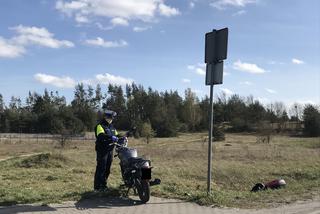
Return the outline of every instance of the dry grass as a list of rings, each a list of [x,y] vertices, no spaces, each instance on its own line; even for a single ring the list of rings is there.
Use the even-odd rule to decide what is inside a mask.
[[[153,167],[153,177],[158,177],[162,179],[162,184],[152,188],[152,194],[164,197],[171,197],[194,201],[204,205],[214,204],[220,206],[245,207],[258,207],[273,206],[279,203],[284,203],[311,198],[320,194],[320,138],[293,138],[282,136],[273,137],[271,144],[256,144],[256,137],[252,135],[242,135],[232,134],[226,135],[226,141],[214,143],[212,195],[206,196],[207,160],[207,143],[203,141],[205,133],[184,134],[176,138],[157,138],[152,140],[150,144],[145,144],[142,140],[132,139],[130,145],[137,148],[139,155],[151,159]],[[40,143],[23,141],[17,144],[0,143],[0,157],[5,157],[27,153],[42,152],[48,155],[41,156],[18,158],[0,162],[0,205],[17,203],[38,202],[48,203],[64,200],[76,200],[91,194],[95,162],[94,142],[74,142],[70,144],[62,151],[57,148],[57,143],[52,142]],[[250,193],[251,187],[258,182],[266,182],[278,178],[284,178],[287,182],[287,188],[274,191],[266,191],[258,193]],[[118,161],[116,158],[112,167],[112,172],[109,183],[112,189],[112,194],[122,194],[122,190],[118,190],[121,183]]]

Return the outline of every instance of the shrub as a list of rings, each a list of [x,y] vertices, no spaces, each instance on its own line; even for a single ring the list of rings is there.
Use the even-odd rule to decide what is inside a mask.
[[[147,143],[149,143],[151,138],[154,137],[155,134],[153,129],[152,128],[150,123],[148,122],[144,122],[146,123],[143,123],[140,131],[140,135],[141,137],[145,137]]]
[[[42,153],[43,154],[39,154],[24,158],[24,159],[18,161],[16,164],[17,167],[28,168],[46,168],[53,167],[60,168],[64,165],[66,164],[67,160],[64,156],[60,154]]]
[[[320,113],[315,107],[311,105],[307,105],[304,110],[303,114],[304,124],[304,129],[303,131],[305,135],[311,137],[315,137],[320,136]]]
[[[230,131],[239,132],[249,131],[249,128],[245,120],[241,118],[234,118],[231,122],[231,126]]]
[[[224,141],[225,139],[225,135],[223,126],[218,125],[214,125],[213,128],[213,135],[214,141]]]
[[[170,117],[165,117],[156,127],[157,138],[158,137],[174,137],[178,135],[178,131],[177,133],[180,123],[179,125],[179,121],[175,117],[169,118]]]

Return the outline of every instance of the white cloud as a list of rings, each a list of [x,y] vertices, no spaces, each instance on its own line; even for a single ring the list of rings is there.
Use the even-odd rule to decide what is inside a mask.
[[[182,78],[182,82],[185,83],[190,83],[192,81],[189,79],[184,78],[183,80]]]
[[[293,58],[292,61],[293,64],[298,64],[298,65],[302,64],[306,63],[305,62],[299,59]]]
[[[103,74],[97,74],[94,79],[84,80],[82,81],[83,83],[92,85],[99,84],[104,84],[109,85],[107,84],[123,85],[130,84],[134,82],[134,80],[130,78],[120,77],[122,76],[117,76],[107,73]]]
[[[205,76],[206,72],[205,70],[206,64],[204,63],[199,63],[195,65],[189,65],[188,64],[187,69],[192,71],[197,74],[203,76]]]
[[[117,18],[110,19],[112,20],[110,21],[113,26],[128,26],[129,24],[127,20],[123,18],[119,17],[115,17]]]
[[[142,32],[152,28],[153,27],[147,26],[145,27],[134,27],[133,30],[135,32]]]
[[[78,81],[76,81],[72,78],[67,76],[60,77],[52,75],[50,75],[42,73],[38,73],[34,75],[34,79],[39,82],[43,84],[52,85],[61,88],[74,88],[76,84],[81,83],[87,84],[89,85],[104,84],[109,85],[107,84],[124,85],[133,83],[134,80],[132,79],[119,76],[116,76],[108,73],[95,75],[94,77],[95,78]]]
[[[205,73],[204,69],[200,68],[196,68],[195,71],[196,73],[200,75],[205,76],[206,72]]]
[[[50,32],[45,28],[32,27],[20,25],[14,27],[8,28],[16,32],[16,35],[11,38],[7,39],[0,37],[0,57],[13,58],[21,56],[27,52],[26,47],[34,45],[45,47],[59,49],[57,48],[70,47],[74,47],[73,43],[67,40],[58,40],[54,38],[54,34]]]
[[[190,2],[189,5],[189,6],[192,10],[195,6],[195,3],[194,2]]]
[[[106,41],[102,38],[100,37],[95,38],[97,39],[90,39],[85,41],[86,44],[93,46],[98,46],[108,48],[123,47],[128,45],[128,43],[127,42],[123,40],[117,41]]]
[[[12,38],[11,37],[12,44],[13,43],[20,46],[26,46],[35,45],[47,47],[52,48],[73,47],[75,46],[72,42],[65,40],[58,40],[54,38],[54,34],[50,33],[46,28],[31,27],[20,25],[10,28],[18,33],[18,35]]]
[[[245,82],[240,82],[241,85],[249,85],[247,86],[252,85],[252,82],[248,81],[243,81]]]
[[[119,17],[115,17],[110,20],[110,24],[109,26],[105,26],[100,23],[101,22],[96,22],[95,25],[101,30],[111,30],[115,28],[117,26],[129,26],[129,23],[127,19]]]
[[[227,95],[231,95],[235,93],[229,89],[225,88],[220,88],[221,91]]]
[[[257,0],[215,0],[214,2],[210,3],[210,7],[211,6],[217,9],[222,10],[227,8],[228,7],[244,7],[248,4],[253,3],[257,3]]]
[[[25,53],[25,49],[23,47],[14,45],[15,44],[10,44],[10,42],[6,40],[1,37],[0,38],[0,58],[15,58],[20,56],[24,54]]]
[[[179,10],[164,4],[164,0],[120,0],[117,1],[113,0],[71,0],[73,1],[65,0],[58,0],[56,3],[56,9],[70,17],[74,18],[78,15],[89,18],[101,17],[105,17],[110,19],[117,18],[122,18],[128,21],[137,20],[147,22],[154,20],[157,15],[167,16],[168,17],[180,14]]]
[[[278,93],[275,91],[275,90],[267,88],[264,89],[269,93],[274,94]]]
[[[90,22],[88,18],[85,16],[79,14],[78,13],[75,17],[76,22],[81,23],[89,23]]]
[[[56,2],[56,9],[57,9],[66,14],[70,16],[71,16],[74,11],[79,10],[85,9],[88,5],[85,1],[77,1],[65,2],[65,3],[61,0],[60,0]]]
[[[237,12],[232,14],[232,16],[240,16],[245,14],[247,12],[244,10],[239,10],[241,11],[237,11]]]
[[[259,74],[264,73],[267,71],[262,68],[258,67],[256,64],[246,63],[243,62],[243,63],[239,60],[233,63],[233,67],[235,70],[239,70],[245,72],[251,73],[254,74]]]
[[[39,82],[43,84],[47,84],[55,86],[61,88],[73,88],[76,84],[76,83],[72,78],[68,77],[59,77],[51,75],[40,73],[38,73],[34,75],[34,78]]]
[[[161,15],[168,17],[178,15],[180,14],[180,11],[178,9],[170,7],[162,3],[160,3],[159,6],[159,11]]]
[[[101,30],[110,30],[114,28],[114,26],[103,26],[101,23],[97,22],[94,24]]]
[[[20,25],[17,26],[9,28],[12,30],[15,30],[18,34],[25,35],[33,35],[41,37],[51,37],[54,35],[45,28],[31,27]]]

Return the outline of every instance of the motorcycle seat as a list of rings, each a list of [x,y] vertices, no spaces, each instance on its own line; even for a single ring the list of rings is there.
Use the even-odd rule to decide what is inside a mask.
[[[130,157],[128,161],[128,162],[133,163],[144,161],[146,160],[140,157]]]

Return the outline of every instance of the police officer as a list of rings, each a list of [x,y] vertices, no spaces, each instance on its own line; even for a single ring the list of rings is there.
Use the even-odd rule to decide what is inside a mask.
[[[112,125],[112,121],[116,115],[116,112],[108,110],[103,113],[101,121],[95,126],[95,135],[96,139],[95,146],[97,161],[96,170],[94,180],[94,190],[99,191],[105,191],[107,188],[107,179],[108,179],[113,158],[113,150],[114,146],[112,143],[118,141],[118,134],[116,130]]]

